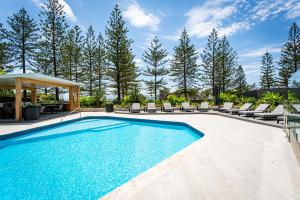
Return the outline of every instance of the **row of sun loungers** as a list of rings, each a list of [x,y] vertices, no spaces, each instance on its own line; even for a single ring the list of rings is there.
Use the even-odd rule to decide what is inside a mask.
[[[202,102],[200,106],[200,107],[197,108],[192,106],[187,102],[183,102],[185,103],[182,103],[182,107],[180,109],[181,111],[188,112],[194,112],[195,110],[204,111],[208,111],[209,107],[209,106],[208,102]],[[133,103],[129,109],[130,112],[133,113],[138,113],[142,110],[141,107],[140,103]],[[155,105],[155,103],[148,103],[144,110],[145,112],[149,112],[149,113],[158,111]],[[166,112],[173,112],[175,111],[175,107],[172,107],[170,103],[164,103],[162,108],[161,111]]]
[[[221,111],[219,112],[229,113],[229,114],[255,118],[258,117],[264,119],[279,119],[282,115],[283,117],[284,109],[283,105],[279,105],[271,112],[267,112],[267,109],[271,106],[268,104],[261,104],[254,109],[255,110],[250,110],[253,104],[251,103],[245,103],[241,108],[237,109],[238,108],[233,108],[233,103],[231,102],[225,102],[223,106],[217,110]],[[201,112],[205,112],[209,111],[209,103],[207,102],[202,102],[198,108],[194,107],[189,104],[189,102],[184,102],[180,108],[181,112],[193,112],[197,110]],[[174,112],[175,108],[170,105],[172,104],[168,103],[164,103],[162,109],[161,107],[161,111],[166,112]],[[133,103],[130,109],[130,112],[135,113],[139,112],[143,109],[141,109],[140,103]],[[155,103],[148,103],[147,107],[143,110],[150,113],[151,112],[156,112],[157,110]],[[300,112],[300,104],[294,104],[293,107],[297,112]]]

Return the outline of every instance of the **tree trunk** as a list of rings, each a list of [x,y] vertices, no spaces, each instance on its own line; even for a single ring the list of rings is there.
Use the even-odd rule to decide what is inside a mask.
[[[212,66],[212,82],[213,94],[214,98],[216,96],[215,85],[215,60],[214,55],[215,51],[214,53],[214,48],[213,46],[213,51]]]
[[[90,57],[89,62],[89,95],[92,96],[92,62]]]
[[[24,32],[25,32],[24,28],[24,24],[22,26],[22,56],[21,54],[22,60],[22,67],[24,75],[26,72],[26,62],[25,57],[26,53],[25,44],[25,37]],[[25,98],[27,97],[27,93],[25,89],[23,91],[23,97]],[[23,21],[24,22],[24,18]]]
[[[57,65],[56,50],[55,33],[55,15],[52,19],[51,24],[52,22],[52,50],[53,62],[53,66],[54,76],[57,77],[58,77],[57,69]],[[55,95],[56,101],[59,101],[59,90],[56,86],[55,91]]]
[[[154,98],[156,102],[157,99],[157,66],[155,66],[155,70],[154,83]]]

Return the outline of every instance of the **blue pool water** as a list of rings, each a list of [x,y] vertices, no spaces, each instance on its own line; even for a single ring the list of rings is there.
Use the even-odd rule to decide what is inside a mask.
[[[187,126],[175,124],[157,123],[142,121],[136,121],[114,118],[89,118],[37,131],[31,134],[26,135],[11,139],[0,141],[0,199],[96,199],[101,197],[114,189],[190,144],[201,138],[203,134]]]

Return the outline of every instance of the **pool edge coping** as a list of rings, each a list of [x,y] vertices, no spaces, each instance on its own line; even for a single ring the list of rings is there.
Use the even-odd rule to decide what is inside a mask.
[[[82,117],[79,117],[74,119],[70,119],[62,122],[56,122],[38,127],[31,128],[14,132],[11,132],[6,134],[0,135],[0,142],[6,140],[11,139],[30,134],[32,132],[41,131],[50,128],[62,125],[66,125],[71,123],[74,122],[89,119],[115,119],[133,121],[143,122],[156,123],[161,123],[177,125],[184,126],[190,129],[198,134],[203,137],[205,134],[201,131],[188,124],[184,122],[174,121],[163,120],[143,119],[134,118],[128,117],[108,116],[86,116]]]

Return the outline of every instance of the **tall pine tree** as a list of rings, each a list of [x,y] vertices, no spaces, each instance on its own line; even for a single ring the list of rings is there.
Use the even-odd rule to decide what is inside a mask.
[[[97,93],[101,95],[104,95],[105,93],[106,82],[105,84],[107,69],[108,64],[107,60],[107,56],[105,47],[105,43],[101,33],[100,33],[97,38],[97,42],[95,56],[96,60],[95,69],[95,73],[96,77],[95,79],[97,82],[95,86],[96,86],[98,91]]]
[[[77,82],[81,79],[79,78],[82,72],[81,70],[83,54],[82,52],[83,48],[83,39],[82,32],[79,26],[77,25],[75,25],[72,30],[73,30],[74,34],[73,43],[74,47],[73,62],[74,60],[73,69],[74,72],[73,72],[76,83]]]
[[[122,98],[123,98],[128,95],[128,92],[138,87],[139,83],[138,84],[137,78],[139,75],[139,71],[134,60],[134,55],[130,46],[132,42],[127,42],[129,41],[125,38],[124,38],[121,43],[122,48],[121,49],[121,59],[120,64],[121,90],[121,94]]]
[[[47,57],[49,56],[49,52],[51,52],[51,48],[49,42],[50,41],[43,40],[39,40],[36,45],[37,45],[37,52],[35,53],[34,60],[34,64],[32,70],[34,72],[38,73],[42,73],[46,75],[52,74],[53,67],[52,69],[52,63],[51,58]],[[49,89],[45,88],[45,94],[48,94],[48,90]]]
[[[75,80],[77,83],[82,70],[80,69],[82,61],[83,40],[83,36],[81,34],[80,26],[76,25],[71,29],[69,30],[64,40],[62,47],[62,63],[64,67],[61,71],[63,76],[68,79],[71,80]]]
[[[133,60],[134,58],[131,47],[130,47],[133,42],[132,40],[128,39],[127,35],[128,31],[125,25],[125,22],[122,16],[121,11],[117,4],[114,8],[108,21],[108,25],[106,27],[105,33],[107,38],[106,43],[106,47],[108,58],[109,64],[108,71],[108,75],[110,78],[111,83],[111,87],[116,89],[117,98],[120,102],[121,98],[125,96],[128,90],[131,87],[136,84],[136,79],[138,75],[137,73],[137,69]]]
[[[240,64],[236,69],[234,82],[235,88],[236,89],[238,93],[240,93],[244,92],[247,87],[246,77],[242,66]]]
[[[278,79],[280,86],[288,87],[289,81],[289,79],[292,75],[294,73],[300,68],[300,30],[296,23],[295,24],[294,22],[289,31],[288,41],[285,43],[281,50],[281,54],[280,59],[278,63],[280,67],[278,75],[279,77]]]
[[[198,64],[197,66],[198,53],[195,47],[192,43],[191,45],[190,39],[187,32],[185,28],[181,34],[179,41],[179,45],[174,48],[174,53],[173,58],[171,61],[171,71],[170,75],[172,76],[174,81],[179,89],[183,90],[185,98],[187,99],[188,90],[193,88],[197,84],[198,74]]]
[[[213,29],[210,35],[209,34],[207,45],[203,51],[202,55],[201,53],[202,63],[203,72],[202,76],[203,80],[210,86],[212,87],[213,94],[214,98],[217,94],[216,88],[217,84],[217,76],[219,69],[219,60],[218,56],[220,55],[219,52],[219,42],[218,35],[216,29]]]
[[[87,86],[87,90],[90,96],[94,95],[93,94],[93,88],[95,77],[95,71],[94,73],[96,62],[96,47],[97,49],[96,42],[96,38],[95,33],[92,26],[90,25],[87,32],[85,39],[83,51],[84,59],[84,80]]]
[[[233,86],[234,81],[234,77],[237,64],[237,55],[230,45],[226,37],[227,36],[223,36],[219,43],[219,48],[218,57],[217,55],[219,66],[216,71],[217,72],[216,74],[218,85],[220,85],[221,89],[222,92],[226,92],[227,89]]]
[[[169,61],[166,58],[168,54],[167,54],[166,50],[162,48],[162,44],[161,43],[157,37],[154,37],[153,41],[151,42],[150,46],[146,52],[145,50],[143,57],[143,61],[148,65],[146,69],[143,73],[146,77],[147,76],[151,77],[151,81],[147,80],[145,82],[148,88],[148,89],[151,93],[151,95],[154,94],[154,99],[157,100],[157,94],[160,88],[161,88],[166,85],[166,83],[164,79],[164,76],[168,74],[168,70],[166,69],[165,64]]]
[[[31,64],[36,49],[36,45],[38,38],[37,30],[37,25],[33,19],[29,16],[23,7],[18,13],[14,14],[10,17],[9,16],[7,22],[10,28],[11,29],[6,31],[7,37],[9,41],[10,49],[14,59],[17,66],[21,68],[24,74],[25,72],[26,74],[27,64]]]
[[[274,68],[272,55],[268,52],[266,52],[262,57],[262,64],[261,69],[260,82],[261,88],[268,89],[269,89],[275,86],[275,70]]]
[[[6,40],[6,33],[4,28],[3,27],[2,23],[0,23],[0,72],[1,70],[4,74],[5,73],[13,71],[14,67],[11,65],[8,64],[11,63],[12,59],[12,57],[9,50],[9,45]]]
[[[46,48],[50,50],[47,56],[51,61],[51,66],[54,77],[59,77],[60,73],[61,50],[64,38],[66,33],[67,25],[65,19],[65,15],[64,7],[59,0],[46,0],[42,5],[42,10],[39,14],[41,18],[40,23],[42,30],[42,36],[44,40],[49,42],[45,42],[45,44],[49,44],[50,48]],[[57,102],[59,99],[59,92],[58,88],[55,88],[55,93]]]
[[[7,22],[10,28],[10,29],[6,31],[7,38],[9,42],[10,50],[10,54],[15,62],[17,67],[21,68],[23,73],[26,73],[27,65],[31,65],[34,55],[36,48],[36,44],[38,37],[37,30],[37,25],[33,19],[28,15],[26,10],[23,7],[18,13],[14,14],[10,17],[9,16]],[[26,90],[24,90],[24,95],[26,98]]]
[[[278,85],[282,87],[286,87],[287,88],[289,84],[289,80],[291,76],[292,73],[291,72],[290,68],[283,65],[282,66],[280,62],[279,64],[281,65],[278,72],[278,76],[277,81]]]

